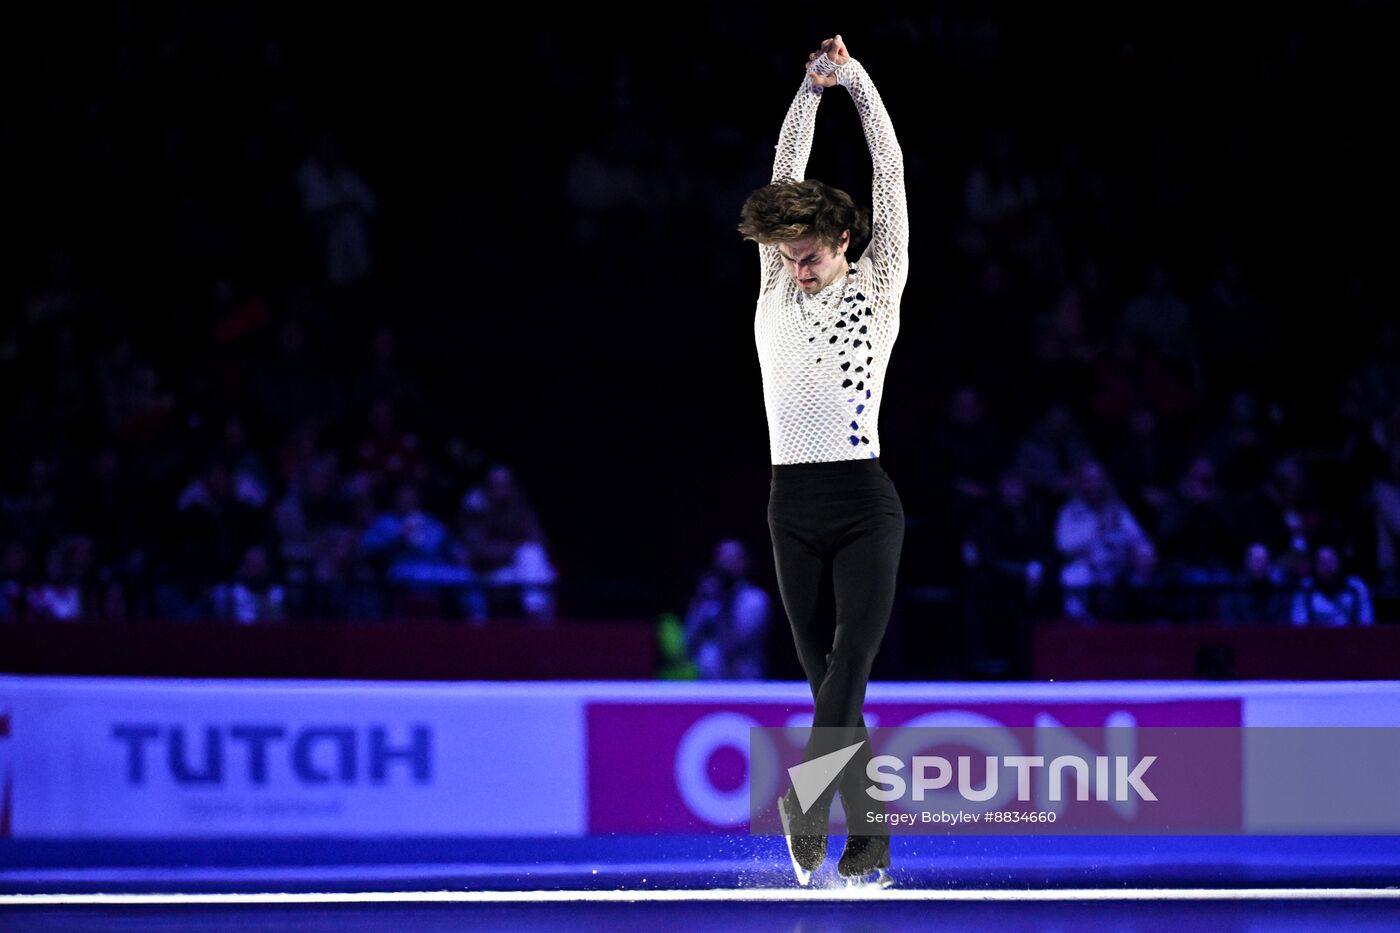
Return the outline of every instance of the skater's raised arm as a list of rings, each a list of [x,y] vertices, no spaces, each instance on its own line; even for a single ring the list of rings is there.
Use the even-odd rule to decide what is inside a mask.
[[[776,149],[771,182],[804,180],[814,135],[816,115],[824,89],[808,72],[804,77],[795,96],[790,105],[781,128]],[[766,291],[782,279],[783,273],[782,257],[776,244],[760,244],[759,249],[761,268],[761,291]],[[816,67],[816,62],[808,60],[808,68]],[[828,70],[835,65],[822,63]]]
[[[872,211],[872,233],[870,243],[858,263],[868,264],[881,299],[889,308],[897,310],[908,275],[908,220],[902,151],[889,116],[874,84],[859,61],[851,57],[838,36],[823,46],[823,56],[836,63],[831,75],[816,80],[839,83],[847,88],[859,114],[871,156],[873,172]]]
[[[813,79],[813,74],[809,71],[804,77],[784,119],[777,144],[771,182],[804,180],[814,135],[816,115],[825,87]],[[819,67],[815,61],[808,61],[809,69]],[[822,65],[829,70],[831,66]]]

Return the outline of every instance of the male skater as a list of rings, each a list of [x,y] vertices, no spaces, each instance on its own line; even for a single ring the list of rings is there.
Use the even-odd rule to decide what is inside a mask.
[[[902,153],[886,110],[868,74],[837,35],[809,56],[809,68],[782,126],[771,183],[753,192],[742,207],[739,233],[760,246],[761,284],[755,319],[755,339],[761,367],[772,465],[768,518],[780,593],[815,701],[812,737],[804,753],[804,761],[863,741],[838,781],[804,811],[791,787],[777,803],[798,880],[804,886],[826,857],[829,810],[834,792],[842,793],[849,833],[837,870],[848,881],[889,885],[890,842],[882,804],[864,792],[870,745],[862,713],[867,681],[891,613],[904,531],[903,504],[881,463],[877,423],[886,368],[899,327],[899,304],[908,273],[908,231]],[[868,216],[845,192],[804,177],[818,106],[826,90],[843,85],[856,106],[873,163],[872,211]],[[821,627],[816,606],[824,578],[834,590],[835,628]],[[870,233],[869,245],[855,263],[846,258],[851,241]]]

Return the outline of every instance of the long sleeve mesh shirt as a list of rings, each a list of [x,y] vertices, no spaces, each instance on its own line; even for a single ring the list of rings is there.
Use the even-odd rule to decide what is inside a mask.
[[[819,74],[834,72],[855,103],[873,162],[872,240],[847,273],[817,293],[806,295],[786,272],[777,245],[759,245],[762,278],[753,327],[762,376],[772,464],[781,464],[873,458],[879,456],[878,418],[887,364],[899,329],[899,304],[908,274],[908,226],[902,152],[883,102],[863,66],[854,58],[837,67],[823,54],[813,63]],[[773,171],[773,182],[803,179],[811,148],[817,109],[826,90],[805,76],[782,125]]]

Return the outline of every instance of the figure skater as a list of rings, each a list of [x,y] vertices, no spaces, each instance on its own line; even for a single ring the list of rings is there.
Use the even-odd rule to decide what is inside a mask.
[[[906,280],[908,230],[902,153],[888,114],[867,72],[837,34],[808,56],[808,70],[782,124],[771,183],[752,192],[742,207],[739,233],[759,246],[761,280],[754,329],[762,376],[772,467],[768,517],[779,590],[816,706],[804,761],[863,742],[840,776],[805,812],[791,787],[777,803],[798,882],[804,886],[826,857],[829,810],[835,792],[841,793],[849,830],[837,871],[849,883],[889,885],[890,841],[882,804],[864,792],[871,749],[862,711],[868,678],[891,614],[905,525],[902,502],[881,462],[877,422],[886,370],[899,327],[899,304]],[[822,95],[839,84],[847,90],[857,109],[873,164],[872,211],[867,213],[845,192],[804,176]],[[834,595],[834,630],[819,619],[818,604],[824,586]],[[848,247],[869,233],[869,245],[855,262],[847,260]]]

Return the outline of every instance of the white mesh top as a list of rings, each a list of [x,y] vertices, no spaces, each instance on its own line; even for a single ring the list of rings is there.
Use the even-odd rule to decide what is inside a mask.
[[[877,425],[886,367],[899,329],[899,303],[908,275],[908,228],[902,152],[881,98],[862,65],[854,58],[836,67],[824,53],[812,65],[819,75],[835,72],[838,83],[847,89],[859,113],[873,164],[872,237],[866,251],[850,267],[850,272],[815,294],[805,295],[785,270],[777,246],[760,244],[761,286],[753,327],[762,375],[772,464],[780,464],[874,458],[881,453]],[[783,123],[774,164],[773,181],[802,180],[811,149],[817,109],[825,89],[806,75]]]

